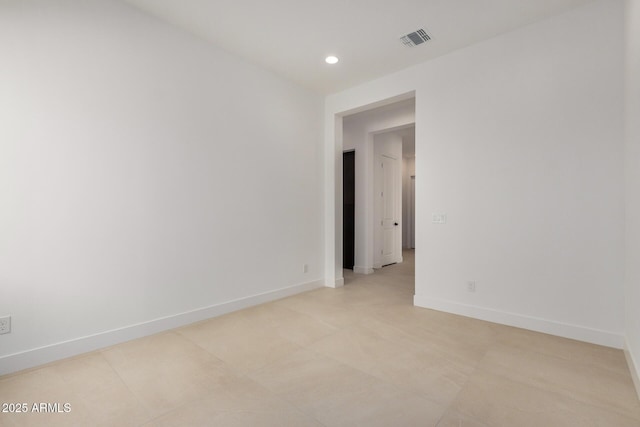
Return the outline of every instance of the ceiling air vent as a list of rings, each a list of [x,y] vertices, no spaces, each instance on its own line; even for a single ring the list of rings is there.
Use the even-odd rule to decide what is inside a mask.
[[[413,47],[424,43],[431,40],[431,36],[423,29],[419,29],[400,38],[403,44],[409,47]]]

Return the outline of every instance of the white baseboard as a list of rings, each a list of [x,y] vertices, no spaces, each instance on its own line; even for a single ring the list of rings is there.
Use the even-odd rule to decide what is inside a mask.
[[[591,343],[620,349],[624,348],[624,338],[622,334],[549,320],[496,310],[483,307],[462,304],[457,302],[418,295],[414,295],[414,306],[432,309],[496,323],[530,330]]]
[[[372,267],[354,266],[354,273],[359,274],[372,274],[374,273],[374,269]]]
[[[324,283],[325,288],[326,287],[335,288],[343,287],[345,282],[344,277],[340,277],[342,278],[338,278],[331,280],[332,279],[327,279]]]
[[[640,401],[640,371],[639,366],[634,358],[629,346],[627,340],[625,340],[624,354],[627,362],[634,385],[639,399]]]
[[[322,287],[324,282],[319,280],[283,288],[206,307],[112,330],[100,333],[0,357],[0,375],[8,374],[110,346],[190,324],[199,321],[215,317],[235,311]]]

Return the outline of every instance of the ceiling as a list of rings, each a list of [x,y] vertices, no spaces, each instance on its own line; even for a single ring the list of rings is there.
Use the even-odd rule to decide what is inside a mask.
[[[592,0],[268,0],[123,0],[198,36],[224,49],[269,69],[317,92],[325,94],[336,92],[447,53],[457,49],[568,10]],[[401,36],[424,27],[434,39],[414,48],[405,47],[399,40]],[[324,58],[329,55],[337,55],[341,62],[332,66],[325,63]]]

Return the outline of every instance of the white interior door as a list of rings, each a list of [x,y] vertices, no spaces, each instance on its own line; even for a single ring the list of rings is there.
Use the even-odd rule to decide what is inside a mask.
[[[399,222],[397,204],[397,160],[381,154],[380,159],[380,165],[381,171],[380,176],[381,190],[380,195],[381,211],[381,236],[380,263],[382,266],[398,262],[397,243],[399,236]]]

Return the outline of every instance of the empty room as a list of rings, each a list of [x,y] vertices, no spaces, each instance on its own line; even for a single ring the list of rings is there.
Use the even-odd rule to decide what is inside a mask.
[[[0,0],[0,426],[403,426],[456,427],[547,426],[640,427],[640,0],[303,0]]]

